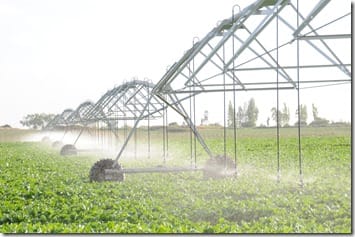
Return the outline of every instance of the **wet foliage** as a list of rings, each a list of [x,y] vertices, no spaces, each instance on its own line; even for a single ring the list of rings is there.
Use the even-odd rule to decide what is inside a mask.
[[[277,171],[275,140],[271,136],[259,136],[255,133],[251,136],[241,134],[238,141],[238,176],[221,179],[204,179],[202,172],[169,174],[127,174],[124,182],[90,182],[89,175],[90,167],[101,158],[88,156],[61,157],[57,151],[38,143],[22,142],[0,143],[0,232],[5,233],[351,233],[351,137],[347,134],[322,134],[312,133],[302,138],[303,174],[303,188],[300,184],[297,138],[293,136],[283,136],[280,146],[281,183],[276,182]],[[189,147],[181,137],[189,135],[176,133],[170,136],[170,151],[173,155],[167,163],[184,163],[189,152]],[[221,153],[221,141],[217,134],[205,132],[205,136],[208,143],[216,153]],[[122,161],[124,167],[142,166],[147,158],[134,160]],[[228,156],[233,157],[233,146],[228,143]],[[199,149],[199,160],[208,159]]]

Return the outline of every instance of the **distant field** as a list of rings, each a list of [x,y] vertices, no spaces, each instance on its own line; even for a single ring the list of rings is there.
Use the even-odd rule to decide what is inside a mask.
[[[12,142],[27,136],[33,132],[38,135],[36,131],[13,130],[0,130],[0,196],[0,232],[5,233],[251,233],[351,233],[352,228],[351,211],[351,127],[331,127],[327,128],[302,128],[302,166],[304,187],[299,186],[299,169],[297,128],[281,128],[280,153],[281,183],[276,182],[277,171],[276,128],[254,129],[238,129],[237,149],[238,177],[215,180],[204,180],[200,172],[172,174],[127,174],[124,182],[90,183],[88,176],[91,166],[103,156],[83,155],[72,157],[60,157],[57,150],[36,142]],[[159,130],[152,132],[153,156],[150,160],[146,155],[146,130],[140,129],[137,136],[139,146],[137,158],[132,158],[127,152],[120,161],[126,167],[142,167],[163,164],[161,134]],[[169,155],[166,161],[168,166],[191,164],[189,131],[169,131]],[[201,132],[214,154],[223,154],[223,129],[200,128]],[[233,158],[233,130],[227,130],[227,155]],[[197,149],[197,163],[200,167],[208,157],[198,144]]]
[[[322,128],[310,127],[301,127],[301,136],[351,136],[351,129],[350,125],[345,127],[326,127]],[[28,139],[29,136],[34,135],[40,135],[42,132],[39,130],[28,129],[6,128],[0,128],[0,142],[13,141],[20,141],[24,139]],[[238,128],[237,131],[237,137],[276,137],[276,128]],[[223,136],[223,128],[217,127],[199,127],[199,131],[201,132],[203,136],[207,136],[214,135]],[[289,128],[281,128],[280,133],[281,137],[294,137],[298,135],[298,129],[294,127]],[[189,129],[185,128],[177,127],[169,127],[169,134],[174,134],[189,133]],[[227,136],[231,138],[233,137],[233,129],[227,128]],[[143,137],[146,129],[141,128],[139,131],[141,137]],[[157,130],[153,130],[153,135],[155,131],[158,138],[161,133],[161,129]]]
[[[0,128],[0,142],[23,141],[21,140],[28,139],[29,136],[40,133],[40,131],[36,130],[29,129],[25,129],[7,128]]]

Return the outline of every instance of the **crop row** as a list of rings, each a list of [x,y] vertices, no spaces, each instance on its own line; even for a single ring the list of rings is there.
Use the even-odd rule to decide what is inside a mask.
[[[239,139],[238,162],[239,177],[215,180],[204,180],[201,173],[159,174],[145,174],[127,175],[125,182],[90,183],[88,177],[89,169],[98,158],[89,156],[61,157],[57,152],[34,143],[0,143],[0,196],[0,231],[6,233],[20,232],[43,233],[208,233],[327,233],[349,233],[351,229],[351,170],[350,139],[346,137],[308,137],[303,140],[304,187],[299,187],[298,162],[294,138],[290,138],[281,145],[282,174],[280,183],[276,183],[276,174],[274,142],[269,139]],[[171,153],[176,154],[182,140],[176,139],[171,141]],[[125,167],[141,166],[141,160],[134,160],[123,161]],[[215,149],[220,149],[220,140],[210,137],[207,142]],[[181,149],[182,154],[189,154],[188,147]],[[181,163],[185,162],[186,156],[181,154]]]

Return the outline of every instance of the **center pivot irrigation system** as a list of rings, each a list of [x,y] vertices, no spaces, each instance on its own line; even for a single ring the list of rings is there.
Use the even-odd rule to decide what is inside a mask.
[[[115,136],[115,144],[120,145],[116,159],[103,159],[94,164],[90,172],[90,181],[118,180],[122,182],[125,173],[195,171],[202,170],[207,177],[220,177],[228,174],[237,175],[237,124],[233,122],[233,159],[227,156],[227,122],[226,99],[231,98],[235,109],[239,91],[275,91],[277,113],[279,113],[280,91],[289,90],[288,99],[295,102],[299,112],[300,110],[301,89],[350,84],[352,80],[351,65],[351,12],[343,12],[336,15],[334,9],[345,2],[327,0],[311,1],[289,0],[258,0],[242,10],[238,5],[233,6],[231,16],[221,21],[202,39],[195,37],[192,41],[192,47],[184,53],[182,57],[170,67],[160,81],[154,84],[146,80],[142,81],[136,80],[126,82],[103,95],[96,103],[85,102],[75,110],[66,110],[51,121],[46,129],[64,128],[64,134],[73,126],[81,126],[80,130],[73,144],[68,144],[63,147],[71,151],[62,154],[76,154],[75,145],[84,130],[94,124],[96,128],[105,123],[105,129]],[[148,152],[150,156],[150,120],[163,119],[164,159],[168,141],[167,116],[168,108],[181,116],[190,130],[190,146],[191,156],[195,161],[190,167],[163,167],[123,169],[118,162],[132,137],[137,132],[138,124],[145,119],[148,124]],[[196,126],[196,98],[211,93],[222,94],[224,114],[223,121],[223,154],[214,154],[199,132]],[[303,185],[301,126],[300,112],[298,113],[298,163],[300,182]],[[196,146],[198,142],[209,158],[203,168],[196,167]],[[277,116],[277,176],[280,180],[280,122]],[[133,121],[133,127],[121,138],[117,132],[121,121]],[[97,137],[101,132],[95,132]]]

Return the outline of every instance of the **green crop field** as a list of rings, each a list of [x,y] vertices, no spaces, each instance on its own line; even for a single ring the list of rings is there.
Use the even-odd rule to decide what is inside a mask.
[[[91,183],[88,176],[90,168],[101,156],[83,155],[68,157],[61,157],[56,150],[36,142],[14,142],[15,138],[7,140],[2,130],[0,149],[0,232],[5,233],[348,233],[352,233],[351,194],[351,127],[337,128],[302,128],[302,166],[304,187],[300,187],[297,128],[281,128],[280,153],[281,183],[277,183],[276,129],[238,129],[237,145],[238,177],[204,180],[201,172],[169,174],[127,174],[124,182],[115,182]],[[191,164],[189,136],[189,131],[171,131],[169,135],[169,155],[166,161],[168,165],[182,165]],[[154,157],[148,159],[143,148],[139,149],[139,155],[136,159],[123,157],[121,163],[126,167],[141,167],[161,164],[161,133],[155,131],[152,135]],[[223,129],[200,129],[208,145],[215,154],[223,154]],[[227,155],[233,158],[233,131],[227,131]],[[200,166],[208,158],[201,147],[197,146],[197,162]],[[142,144],[147,141],[142,130],[137,140]],[[15,136],[21,137],[18,131]]]

